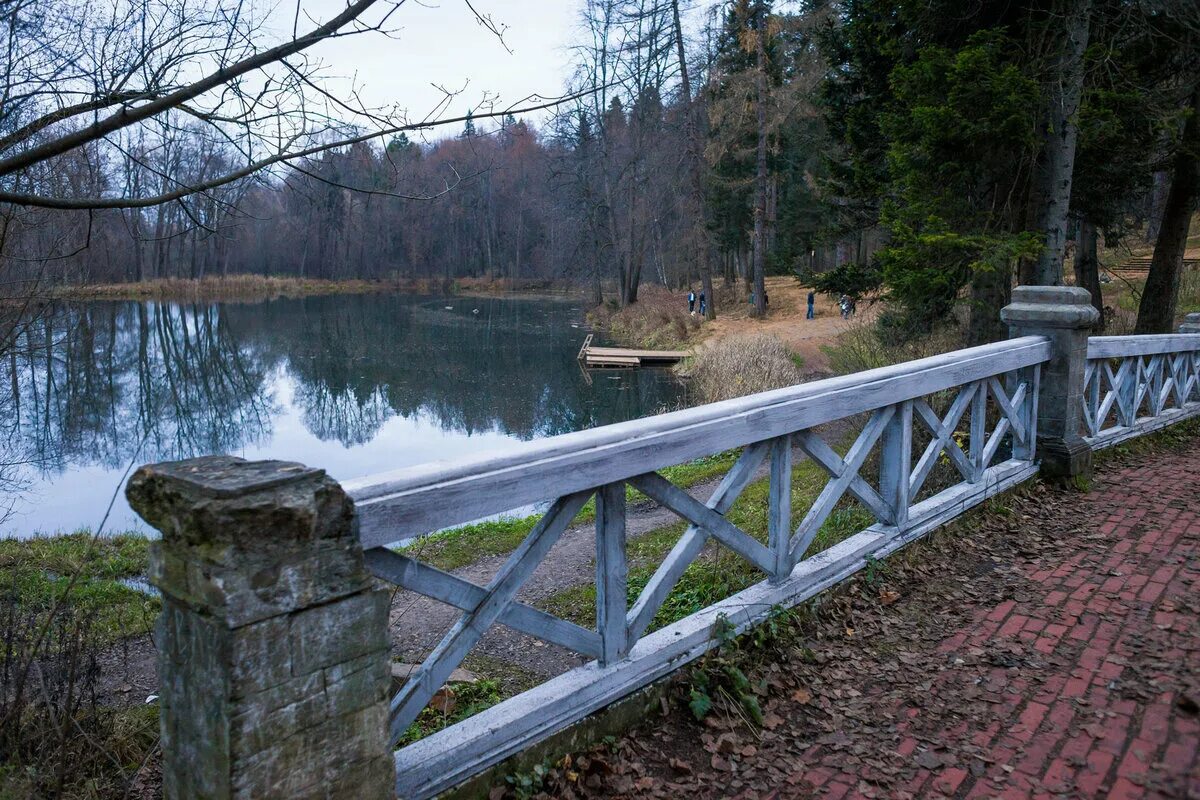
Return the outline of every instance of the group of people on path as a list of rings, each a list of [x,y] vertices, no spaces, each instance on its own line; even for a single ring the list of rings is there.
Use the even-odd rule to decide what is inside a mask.
[[[695,291],[689,289],[687,297],[689,314],[695,315],[697,311],[697,300],[699,304],[699,312],[702,316],[706,314],[707,306],[706,296],[703,290],[697,295]],[[848,319],[856,314],[856,299],[843,293],[837,302],[843,319]],[[807,294],[807,302],[806,319],[815,319],[815,291],[811,290]],[[752,294],[750,303],[754,303],[754,295]],[[764,292],[764,302],[767,296]]]

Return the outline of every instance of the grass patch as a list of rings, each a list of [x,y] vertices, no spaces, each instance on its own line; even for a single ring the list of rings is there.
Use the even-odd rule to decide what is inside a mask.
[[[0,700],[0,798],[50,797],[83,798],[124,796],[158,739],[158,709],[156,705],[119,707],[103,699],[104,688],[99,681],[101,665],[111,660],[110,646],[120,638],[149,631],[160,609],[160,600],[124,583],[131,579],[144,579],[147,570],[149,541],[142,535],[124,534],[95,538],[88,532],[0,542],[0,636],[6,644],[0,657],[0,672],[4,677],[4,692]]]
[[[447,691],[439,692],[432,703],[424,709],[398,742],[397,749],[422,739],[488,708],[505,699],[500,683],[492,679],[481,679],[474,683],[456,683],[449,686]]]
[[[64,535],[0,540],[0,592],[20,613],[35,617],[48,613],[62,596],[75,572],[79,573],[68,601],[73,613],[87,617],[93,633],[102,643],[110,643],[123,637],[149,632],[160,609],[159,599],[129,586],[123,581],[144,578],[147,572],[149,539],[137,534],[121,534],[94,539],[88,531]]]
[[[538,514],[521,517],[510,517],[462,526],[430,535],[403,547],[399,551],[445,571],[456,569],[476,562],[484,558],[509,553],[521,543],[543,516]],[[660,471],[667,479],[684,488],[691,487],[723,475],[733,466],[740,454],[740,450],[730,450],[683,464],[669,467]],[[587,501],[572,524],[585,524],[595,518],[595,499]],[[626,486],[627,502],[636,503],[648,500],[644,495],[631,487]]]

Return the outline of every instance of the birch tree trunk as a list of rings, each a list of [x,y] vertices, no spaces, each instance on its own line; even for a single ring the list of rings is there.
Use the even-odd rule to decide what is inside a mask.
[[[753,281],[755,314],[762,317],[766,312],[765,294],[765,236],[767,180],[767,132],[766,128],[767,78],[766,50],[767,12],[766,3],[761,0],[757,3],[756,32],[757,91],[756,96],[757,128],[757,148],[754,217]]]
[[[685,50],[679,4],[679,0],[672,0],[673,23],[682,94],[686,117],[687,165],[693,201],[693,211],[696,215],[694,236],[697,265],[705,298],[705,318],[713,321],[716,317],[716,305],[712,279],[712,271],[707,231],[705,226],[707,217],[702,152],[703,146],[698,116],[702,111],[693,105],[692,91]]]
[[[1076,117],[1080,102],[1084,77],[1083,60],[1088,44],[1092,0],[1067,0],[1054,6],[1057,11],[1065,8],[1064,33],[1066,39],[1060,51],[1055,77],[1049,90],[1049,106],[1043,138],[1043,156],[1039,179],[1039,207],[1036,222],[1037,228],[1044,236],[1044,247],[1033,270],[1033,283],[1037,285],[1062,285],[1070,199],[1078,128]]]

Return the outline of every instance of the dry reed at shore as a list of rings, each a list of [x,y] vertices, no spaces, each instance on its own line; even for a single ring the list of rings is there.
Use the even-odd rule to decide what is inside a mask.
[[[797,384],[803,380],[797,359],[778,338],[765,334],[749,334],[725,338],[702,349],[680,367],[680,372],[690,379],[690,387],[704,402],[713,402]]]

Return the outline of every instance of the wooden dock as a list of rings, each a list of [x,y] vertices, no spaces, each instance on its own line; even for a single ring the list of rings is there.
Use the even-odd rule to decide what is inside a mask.
[[[588,368],[635,368],[643,366],[663,366],[677,363],[690,355],[689,351],[664,351],[592,346],[592,337],[589,333],[579,352],[578,359]]]

